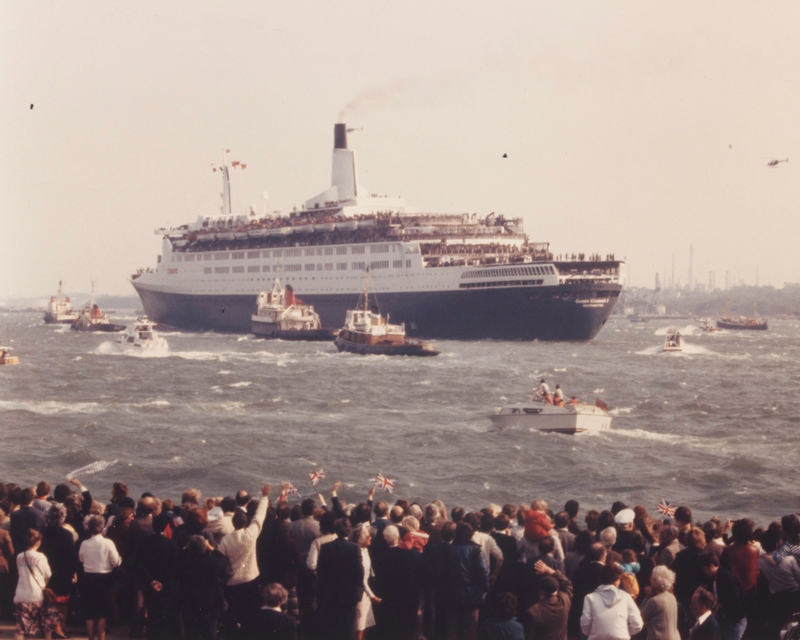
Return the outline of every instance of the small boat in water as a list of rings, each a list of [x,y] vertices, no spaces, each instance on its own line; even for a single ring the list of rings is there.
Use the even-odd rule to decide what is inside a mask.
[[[0,365],[10,365],[19,364],[19,358],[14,356],[10,356],[10,347],[0,345]]]
[[[126,326],[118,324],[111,323],[108,315],[100,310],[94,299],[94,284],[93,282],[90,303],[79,313],[78,317],[72,324],[71,328],[77,331],[100,332],[116,332],[124,330]]]
[[[44,315],[44,322],[50,324],[72,324],[78,317],[78,312],[71,307],[70,298],[62,295],[62,282],[59,280],[59,287],[57,296],[51,297],[47,310]]]
[[[768,330],[768,321],[763,319],[763,321],[753,317],[742,316],[738,318],[728,317],[721,317],[716,323],[718,328],[722,329],[745,330]]]
[[[167,340],[158,336],[155,328],[155,324],[145,316],[140,316],[137,320],[125,328],[124,332],[114,341],[117,347],[123,350],[143,351],[152,350],[164,350],[168,349]]]
[[[536,431],[567,434],[572,435],[609,429],[613,417],[607,413],[607,405],[598,399],[594,405],[566,403],[562,406],[554,406],[538,395],[534,395],[530,401],[500,407],[489,417],[494,427],[499,429],[511,427],[526,428]]]
[[[267,338],[277,338],[291,340],[331,340],[335,337],[336,331],[322,328],[319,316],[310,305],[306,305],[299,299],[295,297],[293,289],[287,285],[284,290],[280,285],[280,279],[276,278],[271,291],[262,291],[259,295],[257,301],[257,311],[251,318],[251,331],[257,336]]]
[[[421,356],[435,356],[440,354],[429,342],[407,338],[404,325],[390,325],[388,315],[385,319],[376,308],[375,312],[368,309],[369,289],[369,271],[368,271],[362,296],[364,301],[362,309],[359,300],[359,308],[347,311],[345,325],[339,332],[334,342],[338,350],[361,354]]]
[[[699,326],[702,331],[707,332],[717,332],[719,329],[715,324],[712,319],[708,318],[698,319]]]
[[[678,331],[670,327],[667,332],[662,350],[664,352],[682,352],[683,348],[683,339],[679,331]]]

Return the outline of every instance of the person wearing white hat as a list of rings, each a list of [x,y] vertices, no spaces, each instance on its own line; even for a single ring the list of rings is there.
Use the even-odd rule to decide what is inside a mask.
[[[614,551],[620,553],[624,550],[632,547],[633,539],[635,534],[634,525],[635,514],[633,510],[629,508],[625,508],[618,512],[615,518],[615,523],[617,531],[617,539],[613,547]]]

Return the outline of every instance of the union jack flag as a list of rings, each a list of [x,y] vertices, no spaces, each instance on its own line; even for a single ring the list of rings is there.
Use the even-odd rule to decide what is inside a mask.
[[[675,515],[676,507],[662,498],[660,502],[656,508],[658,512],[665,516],[670,517]]]
[[[319,480],[325,478],[325,474],[322,468],[308,474],[309,479],[313,487],[317,484]]]
[[[374,484],[378,486],[382,489],[391,493],[392,493],[395,486],[396,481],[393,479],[389,479],[385,477],[379,472],[376,476]]]
[[[295,487],[290,483],[289,484],[288,482],[289,486],[286,491],[287,495],[294,495],[298,493],[298,489]]]

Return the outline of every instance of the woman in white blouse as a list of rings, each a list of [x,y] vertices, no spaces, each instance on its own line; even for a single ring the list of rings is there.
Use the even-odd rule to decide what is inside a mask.
[[[121,558],[113,542],[102,535],[105,524],[103,517],[95,515],[89,518],[86,525],[91,537],[80,545],[79,558],[84,567],[84,573],[79,584],[79,590],[83,606],[89,640],[105,640],[105,632],[106,618],[112,614],[111,593],[114,581],[112,570],[121,565]]]
[[[354,529],[351,535],[351,541],[359,545],[361,550],[362,562],[364,573],[363,585],[364,589],[361,601],[356,605],[356,620],[357,640],[363,640],[366,629],[375,625],[375,620],[373,610],[373,602],[379,603],[380,599],[375,596],[368,583],[371,572],[371,560],[369,554],[369,548],[371,541],[370,528],[365,526],[359,526]]]
[[[38,551],[41,541],[41,535],[35,529],[29,529],[24,536],[27,550],[17,556],[18,581],[14,599],[17,621],[15,640],[23,640],[26,635],[37,635],[42,632],[45,639],[50,640],[60,617],[55,607],[44,602],[44,589],[52,574],[46,557]]]

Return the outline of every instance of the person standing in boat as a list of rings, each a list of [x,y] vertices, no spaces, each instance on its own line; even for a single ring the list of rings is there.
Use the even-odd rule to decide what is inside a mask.
[[[546,400],[547,402],[552,404],[552,400],[549,387],[546,382],[544,378],[542,378],[538,387],[534,391],[534,395],[538,395]]]
[[[556,406],[564,406],[564,394],[560,386],[560,384],[556,384],[555,390],[553,396],[553,404]]]

